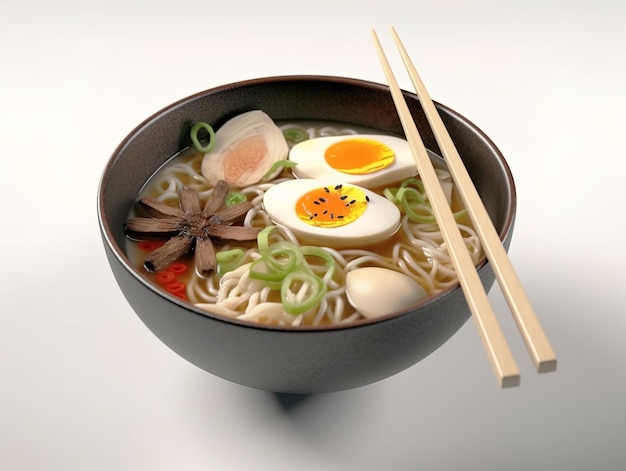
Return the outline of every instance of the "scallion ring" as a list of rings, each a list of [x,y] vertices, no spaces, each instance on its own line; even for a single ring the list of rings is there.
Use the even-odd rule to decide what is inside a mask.
[[[263,257],[269,269],[276,273],[280,273],[284,274],[283,277],[288,273],[299,267],[302,261],[302,255],[297,248],[294,249],[286,247],[282,247],[272,247],[265,253]]]
[[[228,208],[229,207],[239,203],[246,202],[248,197],[244,194],[239,192],[230,192],[227,196],[225,200],[225,204]]]
[[[244,256],[244,251],[237,248],[216,253],[217,266],[217,270],[218,274],[223,274],[233,270],[239,266]]]
[[[294,168],[297,164],[296,162],[289,160],[279,160],[274,162],[270,168],[261,179],[261,182],[265,182],[273,178],[284,168]]]
[[[199,152],[206,153],[210,152],[214,146],[215,137],[215,133],[212,127],[208,124],[204,122],[198,122],[191,128],[190,135],[191,139],[194,146]],[[201,130],[207,131],[209,135],[209,141],[207,145],[202,144],[198,135]]]
[[[269,246],[269,237],[270,233],[276,229],[276,226],[267,226],[259,232],[257,236],[257,242],[259,250],[259,253],[264,254],[262,253],[266,252]]]
[[[303,129],[299,127],[291,127],[283,130],[283,134],[285,139],[293,143],[299,143],[309,138],[308,133]]]
[[[296,271],[288,274],[281,287],[281,301],[286,312],[292,315],[300,315],[310,310],[319,304],[321,300],[327,291],[327,287],[321,278],[303,271]],[[302,296],[301,300],[294,299]],[[300,293],[305,290],[304,294]]]
[[[335,271],[336,267],[336,261],[328,251],[322,248],[314,246],[301,246],[300,249],[303,256],[310,256],[320,258],[324,261],[327,267],[326,273],[324,276],[325,279],[330,279],[333,275]]]

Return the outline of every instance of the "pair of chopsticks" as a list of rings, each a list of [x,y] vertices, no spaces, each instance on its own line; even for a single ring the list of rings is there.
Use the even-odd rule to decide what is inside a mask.
[[[519,370],[489,302],[488,297],[465,245],[425,147],[375,31],[371,32],[407,139],[414,155],[417,167],[437,221],[455,268],[462,289],[501,388],[520,385]],[[536,368],[539,373],[555,371],[557,362],[556,357],[524,291],[499,237],[437,110],[393,26],[391,33],[411,79],[422,107],[457,188],[479,238]]]

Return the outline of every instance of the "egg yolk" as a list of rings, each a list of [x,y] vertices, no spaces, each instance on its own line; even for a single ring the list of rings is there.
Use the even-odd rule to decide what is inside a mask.
[[[295,209],[296,213],[300,219],[313,226],[329,228],[342,226],[354,221],[360,217],[365,211],[369,200],[364,191],[358,188],[340,185],[333,187],[323,187],[312,190],[304,194],[298,199]]]
[[[364,138],[353,138],[339,141],[327,148],[324,156],[326,161],[329,166],[338,171],[349,174],[360,175],[372,173],[388,167],[395,160],[395,154],[393,150],[383,143],[372,139]]]

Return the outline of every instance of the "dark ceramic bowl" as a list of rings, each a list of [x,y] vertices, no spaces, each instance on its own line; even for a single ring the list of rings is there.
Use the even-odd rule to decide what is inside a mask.
[[[269,391],[287,393],[321,393],[358,387],[384,379],[413,365],[434,351],[454,335],[470,316],[462,291],[458,286],[428,300],[412,310],[349,326],[326,328],[281,328],[260,326],[206,313],[170,295],[149,283],[130,262],[124,251],[124,228],[127,215],[142,185],[167,159],[189,144],[189,124],[198,121],[216,123],[217,127],[234,115],[253,109],[261,109],[277,120],[315,119],[337,121],[376,128],[387,133],[404,135],[387,86],[355,79],[321,76],[286,76],[251,80],[210,89],[181,100],[156,113],[133,130],[116,149],[104,171],[99,187],[98,216],[106,254],[118,284],[135,312],[152,332],[176,353],[206,371],[236,383]],[[467,119],[445,106],[436,105],[506,247],[512,234],[516,203],[514,182],[505,159],[489,138]],[[439,150],[415,95],[407,92],[405,96],[427,147],[436,154]],[[484,259],[478,271],[487,290],[492,286],[495,277]]]

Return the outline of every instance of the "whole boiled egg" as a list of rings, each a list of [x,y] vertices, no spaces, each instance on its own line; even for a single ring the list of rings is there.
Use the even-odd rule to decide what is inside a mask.
[[[350,304],[358,310],[364,317],[371,319],[403,310],[417,303],[428,296],[426,290],[417,282],[403,273],[382,267],[361,267],[348,272],[346,276],[346,291]]]
[[[299,178],[313,178],[340,181],[369,188],[375,188],[394,183],[413,176],[417,173],[417,168],[408,142],[404,139],[389,135],[367,134],[358,134],[343,136],[328,136],[306,140],[295,145],[289,152],[289,159],[297,164],[292,171]]]
[[[385,198],[365,188],[350,184],[324,184],[328,180],[304,179],[286,180],[271,187],[264,194],[263,203],[264,209],[273,221],[288,228],[304,243],[339,248],[368,246],[384,240],[395,234],[399,227],[401,215],[396,205]]]

